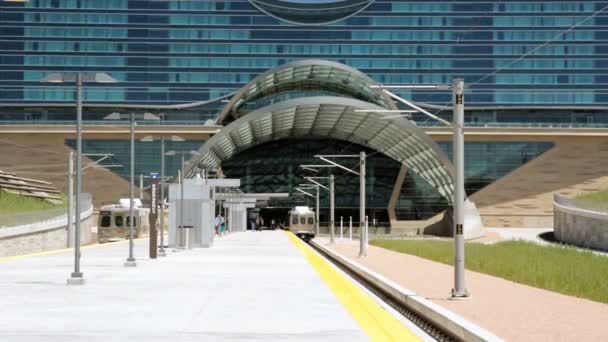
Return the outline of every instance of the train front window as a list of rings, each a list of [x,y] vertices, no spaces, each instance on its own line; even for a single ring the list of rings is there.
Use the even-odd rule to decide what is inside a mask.
[[[306,225],[306,219],[303,217],[301,217],[300,220],[300,224],[304,225],[305,223]]]
[[[311,225],[315,222],[314,221],[312,217],[309,217],[308,220],[308,224]]]
[[[130,227],[130,218],[131,217],[127,216],[126,221],[126,225]],[[133,226],[136,227],[137,225],[137,219],[138,218],[134,217],[133,222]]]
[[[292,218],[292,224],[296,225],[297,223],[298,225],[298,217],[294,215]]]
[[[116,216],[115,219],[115,226],[118,227],[122,227],[123,225],[123,217],[121,216]]]
[[[102,216],[101,219],[101,227],[106,228],[111,226],[111,217],[109,216]]]

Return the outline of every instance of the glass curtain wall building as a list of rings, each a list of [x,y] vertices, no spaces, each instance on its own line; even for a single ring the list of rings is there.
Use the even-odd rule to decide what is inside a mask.
[[[33,0],[17,2],[0,1],[0,123],[65,123],[74,119],[74,86],[69,84],[43,84],[39,81],[50,72],[96,71],[110,73],[119,83],[85,85],[85,121],[101,120],[110,109],[126,105],[152,105],[167,114],[167,123],[204,124],[216,119],[232,95],[257,76],[280,65],[308,58],[335,61],[359,70],[379,83],[392,84],[451,83],[453,78],[464,78],[466,87],[466,126],[491,126],[608,127],[608,11],[590,17],[606,3],[568,0],[489,1],[425,0],[237,0],[220,1],[198,0],[170,1],[144,0]],[[243,177],[247,191],[282,191],[286,179],[293,183],[299,176],[296,163],[309,157],[296,142],[255,148],[237,155],[225,165],[228,176]],[[467,190],[469,195],[552,147],[551,143],[526,141],[503,143],[488,141],[467,144]],[[401,218],[426,218],[446,205],[416,175],[407,175],[397,210]],[[375,178],[368,180],[368,191],[386,195],[370,198],[370,205],[385,208],[392,189],[380,184],[398,173],[398,163],[380,156],[370,164]],[[442,105],[451,103],[451,93],[425,90],[394,90],[398,95],[423,104]],[[337,95],[321,89],[307,88],[286,91],[252,105],[261,106],[295,97]],[[84,144],[98,152],[107,147],[127,149],[124,142],[91,142]],[[425,116],[412,115],[418,126],[434,125]],[[282,159],[268,160],[268,149],[277,150]],[[338,151],[348,147],[336,141],[327,145]],[[345,197],[337,201],[345,208],[354,205]],[[347,193],[357,185],[344,183],[343,192]],[[165,106],[187,104],[192,105],[169,110]],[[450,144],[439,143],[449,155]],[[448,110],[439,114],[451,118]],[[276,172],[273,178],[263,170]],[[533,51],[527,58],[517,58]],[[536,49],[548,40],[554,41]],[[575,25],[575,29],[559,34]]]
[[[315,58],[333,60],[359,69],[380,83],[449,83],[454,77],[463,77],[468,85],[467,103],[472,106],[521,105],[595,106],[608,103],[608,74],[600,71],[608,69],[608,45],[608,13],[600,13],[512,66],[513,60],[590,15],[604,5],[599,2],[562,0],[542,1],[458,1],[346,0],[324,1],[283,0],[179,1],[109,0],[30,0],[22,2],[0,1],[0,77],[2,102],[64,102],[73,100],[72,88],[60,85],[50,88],[38,82],[45,74],[52,71],[85,70],[110,72],[120,83],[110,86],[89,86],[85,92],[85,100],[94,102],[155,103],[161,104],[191,102],[211,99],[233,92],[263,71],[294,60]],[[441,104],[450,101],[450,95],[420,90],[400,93],[415,101]],[[505,71],[486,77],[496,69],[509,66]],[[542,112],[535,116],[551,116],[551,112]],[[591,115],[593,122],[602,118]]]

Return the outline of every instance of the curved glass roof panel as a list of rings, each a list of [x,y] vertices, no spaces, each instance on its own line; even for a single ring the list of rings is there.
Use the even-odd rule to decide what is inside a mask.
[[[375,104],[350,98],[325,96],[291,99],[260,108],[241,117],[228,125],[204,144],[200,151],[201,155],[197,167],[207,169],[214,169],[237,153],[253,146],[276,140],[299,138],[332,138],[351,142],[371,148],[407,165],[412,171],[417,173],[442,194],[451,204],[453,188],[453,170],[448,158],[435,142],[413,123],[402,117],[385,119],[386,114],[379,112],[362,112],[357,110],[378,110],[384,108]],[[191,169],[190,176],[195,171]]]
[[[243,106],[247,104],[249,109],[254,109],[249,104],[254,104],[258,100],[285,92],[302,90],[309,91],[313,90],[338,93],[344,96],[375,104],[384,108],[396,109],[395,105],[382,91],[369,87],[376,82],[358,70],[336,62],[321,60],[301,60],[282,65],[259,75],[238,91],[221,113],[218,119],[218,123],[226,123],[243,115],[240,111]]]
[[[280,20],[294,24],[313,25],[318,25],[331,23],[345,19],[355,15],[371,4],[375,0],[249,0],[253,5],[263,12]]]

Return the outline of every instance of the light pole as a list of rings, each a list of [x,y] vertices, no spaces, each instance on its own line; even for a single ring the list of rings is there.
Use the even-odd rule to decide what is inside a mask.
[[[134,210],[134,189],[135,167],[135,133],[136,117],[140,120],[160,120],[159,117],[150,113],[136,113],[132,112],[129,114],[113,113],[103,118],[106,120],[119,120],[127,118],[130,120],[130,179],[129,190],[130,194],[129,209],[129,219],[127,220],[129,225],[129,253],[124,265],[126,267],[136,267],[136,260],[134,257],[134,227],[135,223]]]
[[[332,173],[329,177],[330,195],[330,244],[335,244],[335,212],[334,214],[335,206],[335,178],[333,174]]]
[[[465,249],[463,229],[464,217],[464,202],[465,198],[464,181],[464,79],[454,79],[451,85],[442,84],[436,85],[371,85],[370,88],[379,88],[390,97],[427,116],[453,129],[453,146],[454,180],[453,209],[454,208],[453,220],[454,244],[454,286],[452,290],[452,298],[465,298],[471,296],[465,286]],[[453,122],[451,123],[427,111],[411,102],[400,97],[387,90],[388,89],[411,89],[452,90],[453,98]],[[367,112],[367,110],[356,110],[359,112]],[[397,115],[393,117],[404,115]]]
[[[323,188],[329,191],[330,197],[330,243],[334,244],[334,210],[335,188],[334,184],[335,179],[333,174],[328,177],[306,177],[304,178],[313,184],[305,184],[308,185],[315,185],[317,190],[316,203],[317,201],[317,211],[316,215],[317,219],[317,235],[320,236],[320,232],[318,220],[319,220],[319,187]],[[334,167],[330,165],[300,165],[304,169],[313,170],[312,167]],[[327,179],[329,180],[329,187],[323,185],[316,180]]]
[[[362,257],[367,255],[367,230],[365,227],[366,193],[365,177],[366,163],[366,154],[363,150],[359,155],[316,155],[316,157],[329,164],[323,166],[330,167],[337,167],[359,176],[360,182],[360,249],[359,256]],[[359,163],[360,169],[359,173],[328,158],[357,158],[358,157],[360,162]],[[303,167],[309,168],[316,167],[312,165],[304,165]],[[319,167],[320,165],[315,166]]]
[[[359,174],[360,178],[360,223],[365,219],[366,197],[366,181],[365,177],[366,167],[366,154],[363,150],[360,154],[360,170]],[[359,256],[367,256],[367,242],[368,244],[367,235],[368,233],[366,224],[364,229],[362,224],[360,234],[365,237],[363,238],[360,237],[360,252]]]
[[[115,83],[118,81],[105,73],[91,73],[77,72],[75,73],[51,73],[42,79],[41,82],[58,83],[75,82],[76,88],[76,115],[77,119],[76,132],[77,137],[76,160],[76,190],[74,207],[75,209],[75,219],[74,248],[75,256],[74,271],[67,280],[67,285],[81,285],[85,283],[84,277],[80,269],[80,230],[81,226],[80,213],[81,209],[80,202],[80,195],[82,188],[81,166],[82,146],[82,108],[83,104],[82,95],[82,90],[83,82],[87,81],[102,83]]]
[[[164,191],[165,169],[165,139],[167,138],[173,142],[182,142],[186,140],[181,137],[173,135],[172,136],[168,136],[160,135],[161,164],[160,171],[161,176],[160,187],[160,199],[161,197],[160,206],[160,246],[158,254],[159,256],[164,257],[167,255],[164,246],[164,207],[165,195]],[[158,138],[154,136],[147,136],[141,139],[142,142],[151,142]],[[161,120],[164,119],[164,116],[160,114]]]
[[[178,170],[178,179],[180,183],[180,206],[179,223],[177,233],[180,233],[176,237],[176,250],[185,249],[185,244],[183,230],[184,229],[183,225],[184,201],[184,191],[185,163],[184,155],[188,154],[192,156],[200,155],[201,154],[197,151],[192,150],[188,151],[180,151],[172,150],[165,153],[168,156],[172,156],[181,155],[181,159],[180,170]]]

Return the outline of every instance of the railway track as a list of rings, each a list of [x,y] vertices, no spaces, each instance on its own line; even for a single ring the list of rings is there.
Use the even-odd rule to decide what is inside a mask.
[[[455,341],[463,341],[454,336],[442,327],[438,326],[402,303],[392,295],[364,278],[355,272],[348,266],[336,259],[330,254],[319,248],[309,241],[308,245],[329,261],[348,275],[389,306],[399,313],[405,318],[410,321],[435,340],[444,342]]]

